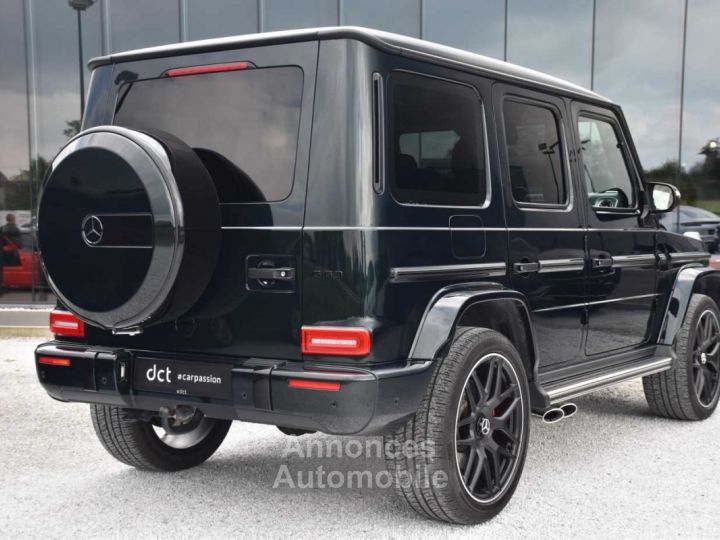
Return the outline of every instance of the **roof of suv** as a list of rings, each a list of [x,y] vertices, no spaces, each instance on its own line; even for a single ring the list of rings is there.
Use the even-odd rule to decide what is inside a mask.
[[[89,61],[90,69],[105,64],[152,58],[225,50],[242,47],[306,41],[337,39],[355,39],[387,52],[423,60],[492,74],[500,77],[550,88],[596,101],[611,102],[607,98],[570,82],[527,68],[467,51],[397,34],[360,27],[329,27],[261,33],[180,43],[128,51],[95,58]]]

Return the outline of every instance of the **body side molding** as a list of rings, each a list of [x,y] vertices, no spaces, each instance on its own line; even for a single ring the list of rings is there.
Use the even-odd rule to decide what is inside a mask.
[[[657,264],[656,263],[656,254],[635,254],[631,255],[614,256],[611,258],[612,264],[612,268],[620,268],[643,267]]]
[[[709,253],[700,251],[693,252],[681,252],[669,253],[670,262],[671,264],[690,263],[700,263],[705,264],[709,261],[710,255]]]
[[[506,264],[503,262],[495,262],[491,263],[467,264],[444,265],[409,267],[399,267],[390,269],[390,281],[396,283],[401,282],[435,280],[467,278],[468,279],[477,279],[487,277],[500,277],[506,275]]]

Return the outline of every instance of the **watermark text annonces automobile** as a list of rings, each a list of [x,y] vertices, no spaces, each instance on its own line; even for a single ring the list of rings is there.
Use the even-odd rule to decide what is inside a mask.
[[[384,441],[379,438],[361,439],[289,439],[283,449],[282,456],[284,461],[278,468],[272,488],[277,489],[388,489],[401,483],[403,487],[444,487],[448,482],[447,474],[441,470],[429,471],[428,462],[438,453],[433,441],[406,441],[402,443],[395,441]],[[394,477],[386,470],[374,470],[372,460],[379,460],[384,458],[400,460],[411,460],[415,462],[414,473],[406,471]],[[354,466],[347,467],[348,459]],[[340,467],[338,460],[343,460]]]

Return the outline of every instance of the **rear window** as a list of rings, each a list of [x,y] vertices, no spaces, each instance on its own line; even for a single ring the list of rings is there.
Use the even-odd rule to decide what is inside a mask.
[[[194,149],[207,167],[215,182],[221,202],[270,202],[285,199],[292,189],[301,106],[303,75],[301,69],[294,67],[279,67],[143,80],[125,84],[120,90],[114,120],[115,125],[141,130],[160,130],[173,134]]]
[[[470,86],[427,77],[396,72],[390,79],[391,191],[398,202],[417,204],[461,206],[481,205],[486,201],[487,190],[482,105],[478,93]]]

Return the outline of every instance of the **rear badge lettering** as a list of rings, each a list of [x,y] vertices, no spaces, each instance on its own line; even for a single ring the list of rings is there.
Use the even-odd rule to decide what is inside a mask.
[[[223,399],[232,399],[232,366],[228,364],[209,363],[209,362],[172,361],[138,358],[135,363],[134,388],[141,390],[182,395]]]
[[[317,279],[332,280],[338,280],[343,278],[343,272],[335,270],[313,270],[313,278]]]
[[[169,367],[158,369],[155,363],[152,368],[148,369],[146,373],[146,377],[148,381],[153,382],[155,381],[169,383],[170,381],[171,371]]]

